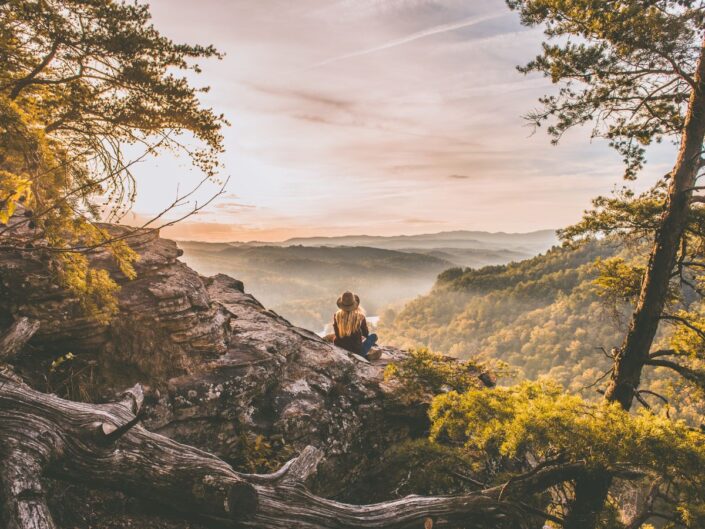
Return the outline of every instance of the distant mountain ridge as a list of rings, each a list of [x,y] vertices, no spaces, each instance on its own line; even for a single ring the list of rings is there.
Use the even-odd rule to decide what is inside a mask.
[[[418,248],[418,243],[426,244],[430,242],[434,242],[434,248],[445,242],[486,243],[493,243],[526,244],[527,242],[542,243],[549,241],[557,242],[556,230],[541,230],[523,233],[492,232],[468,230],[455,230],[435,233],[411,235],[379,236],[359,235],[324,237],[307,237],[293,238],[283,241],[282,245],[326,246],[335,245],[339,246],[364,245],[376,247],[380,244],[385,246],[403,244],[414,248]],[[447,246],[457,247],[455,243]]]
[[[517,233],[470,231],[466,230],[415,235],[383,236],[354,235],[339,237],[292,238],[278,243],[253,242],[214,243],[183,241],[178,244],[184,251],[184,260],[204,275],[227,273],[242,279],[259,299],[295,324],[319,331],[329,322],[339,293],[345,290],[352,290],[359,294],[369,315],[376,315],[386,306],[400,304],[428,291],[441,272],[458,266],[476,268],[488,265],[500,265],[532,257],[547,250],[556,244],[557,240],[554,230],[542,230],[523,234]]]
[[[458,230],[424,234],[383,236],[365,235],[327,236],[298,237],[276,242],[254,241],[235,241],[224,243],[207,243],[200,241],[185,240],[180,242],[191,244],[204,244],[211,245],[232,246],[326,246],[330,247],[347,246],[361,246],[412,251],[419,248],[430,248],[439,249],[443,247],[458,248],[458,243],[462,243],[462,248],[484,248],[488,245],[497,246],[505,245],[523,247],[536,244],[549,248],[558,242],[556,230],[546,229],[527,232],[492,232],[472,230]]]

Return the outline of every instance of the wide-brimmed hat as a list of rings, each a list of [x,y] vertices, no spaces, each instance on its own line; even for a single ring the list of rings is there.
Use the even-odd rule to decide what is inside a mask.
[[[352,311],[358,308],[360,301],[359,296],[349,291],[346,291],[338,298],[336,303],[339,308],[346,311]]]

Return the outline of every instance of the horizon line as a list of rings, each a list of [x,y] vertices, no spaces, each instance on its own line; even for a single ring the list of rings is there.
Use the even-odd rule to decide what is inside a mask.
[[[558,228],[544,228],[522,232],[494,231],[471,229],[444,230],[437,232],[427,232],[415,234],[376,235],[360,234],[309,236],[290,237],[286,239],[274,241],[265,241],[256,239],[244,240],[218,241],[219,242],[170,236],[169,239],[180,242],[191,242],[213,244],[251,244],[255,243],[268,244],[281,244],[293,241],[301,240],[324,239],[331,240],[335,239],[356,238],[386,239],[408,237],[418,237],[439,235],[457,233],[480,233],[490,235],[530,235],[538,233],[551,231],[557,234]]]

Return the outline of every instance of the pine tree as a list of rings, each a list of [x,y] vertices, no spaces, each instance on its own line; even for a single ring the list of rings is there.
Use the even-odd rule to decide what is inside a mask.
[[[108,247],[128,278],[135,274],[131,264],[135,258],[126,242],[130,234],[114,237],[99,221],[118,221],[126,214],[136,197],[136,182],[130,167],[145,157],[165,149],[184,151],[204,174],[204,179],[217,180],[218,157],[222,150],[221,128],[226,120],[200,104],[199,94],[207,89],[195,89],[180,72],[200,71],[194,60],[220,56],[214,47],[173,43],[151,26],[148,5],[107,0],[0,0],[0,197],[0,248],[46,253],[63,285],[81,295],[88,305],[104,311],[117,287],[105,272],[89,269],[85,255],[95,248]],[[183,206],[186,201],[183,194],[172,206]],[[144,154],[131,157],[126,153],[139,150]],[[158,227],[154,220],[145,227]]]

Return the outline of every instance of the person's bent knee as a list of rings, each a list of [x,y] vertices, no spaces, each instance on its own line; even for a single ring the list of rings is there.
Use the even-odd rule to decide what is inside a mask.
[[[370,334],[368,338],[372,343],[376,343],[378,341],[378,337],[377,334],[373,333],[371,334]]]

